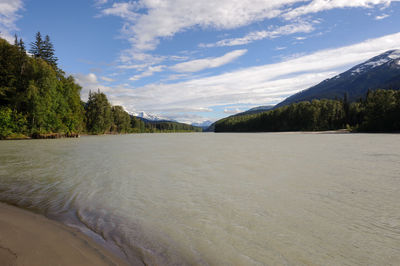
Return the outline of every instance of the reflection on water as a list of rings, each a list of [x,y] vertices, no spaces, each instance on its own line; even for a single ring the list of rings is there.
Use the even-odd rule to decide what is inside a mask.
[[[44,214],[49,217],[77,227],[114,250],[120,250],[134,265],[140,261],[147,264],[252,265],[262,264],[275,265],[395,265],[400,262],[400,135],[378,135],[248,134],[145,134],[139,135],[84,137],[77,139],[13,141],[0,141],[0,199]]]

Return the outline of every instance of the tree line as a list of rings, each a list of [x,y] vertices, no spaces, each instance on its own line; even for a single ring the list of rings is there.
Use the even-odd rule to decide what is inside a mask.
[[[201,128],[196,127],[186,124],[169,121],[146,121],[134,116],[130,115],[124,110],[122,106],[111,106],[105,94],[99,91],[97,92],[90,92],[88,101],[85,104],[85,109],[86,127],[87,131],[93,134],[101,134],[109,132],[112,133],[150,133],[173,132],[196,132],[201,131]]]
[[[196,131],[196,128],[177,123],[171,127],[149,125],[135,117],[131,116],[120,106],[111,106],[105,94],[98,91],[89,94],[89,99],[86,103],[81,101],[80,95],[81,89],[72,76],[68,76],[57,65],[58,59],[55,55],[54,45],[47,34],[44,38],[38,31],[34,42],[30,44],[29,55],[26,51],[25,42],[16,36],[13,45],[0,38],[0,138],[15,138],[29,136],[35,136],[55,133],[66,136],[82,133],[95,134],[111,133],[150,132],[157,132],[173,130],[180,131]]]
[[[396,90],[377,90],[368,92],[364,99],[351,103],[347,99],[347,95],[341,100],[315,100],[296,103],[274,109],[260,114],[228,117],[219,121],[215,124],[215,132],[268,132],[291,131],[313,131],[336,130],[346,128],[353,131],[364,132],[395,132],[400,131],[400,91]]]

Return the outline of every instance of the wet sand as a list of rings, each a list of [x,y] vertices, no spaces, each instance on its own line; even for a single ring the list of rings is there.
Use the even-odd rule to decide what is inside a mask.
[[[0,263],[2,266],[21,265],[112,265],[129,265],[121,259],[118,258],[77,230],[63,225],[39,215],[1,203],[0,204]]]

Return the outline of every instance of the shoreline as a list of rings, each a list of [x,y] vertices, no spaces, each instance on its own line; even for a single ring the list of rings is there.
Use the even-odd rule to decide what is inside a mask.
[[[118,257],[97,243],[92,239],[77,229],[49,219],[44,216],[1,202],[0,203],[0,261],[6,265],[107,265],[130,265],[123,259]]]

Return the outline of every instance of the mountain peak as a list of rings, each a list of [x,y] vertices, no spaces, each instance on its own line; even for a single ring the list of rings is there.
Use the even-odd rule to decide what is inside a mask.
[[[169,120],[164,118],[163,118],[156,115],[150,114],[143,111],[137,113],[133,113],[134,116],[152,121],[158,121]]]
[[[400,49],[395,49],[397,50],[391,50],[372,58],[369,60],[361,64],[356,66],[349,70],[353,76],[354,75],[359,74],[372,69],[380,66],[389,62],[393,62],[394,61],[399,65],[399,61],[395,61],[396,60],[400,59]]]

